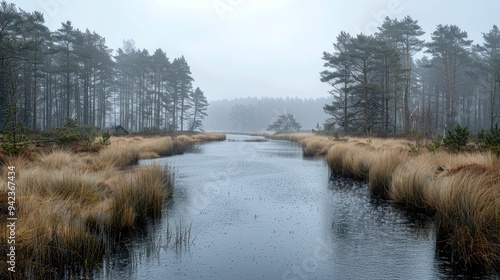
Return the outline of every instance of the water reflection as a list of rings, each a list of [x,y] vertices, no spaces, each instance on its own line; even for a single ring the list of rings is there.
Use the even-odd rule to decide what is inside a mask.
[[[141,164],[156,162],[175,166],[177,177],[173,199],[166,205],[163,220],[149,226],[146,235],[125,242],[122,249],[112,256],[101,274],[102,279],[120,278],[129,279],[346,279],[434,279],[455,276],[441,266],[441,261],[435,257],[435,239],[431,221],[420,216],[412,216],[395,208],[384,200],[372,197],[366,183],[340,178],[328,180],[328,169],[323,159],[303,160],[301,147],[286,141],[250,142],[244,140],[254,138],[238,135],[228,135],[228,141],[201,145],[198,153],[146,161]],[[196,239],[182,250],[176,250],[169,246],[164,246],[167,226],[173,221],[187,225],[192,223],[191,233]]]

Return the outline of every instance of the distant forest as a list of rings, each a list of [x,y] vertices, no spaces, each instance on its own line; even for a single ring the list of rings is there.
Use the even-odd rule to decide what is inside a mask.
[[[14,4],[2,0],[0,7],[0,131],[22,127],[31,130],[42,130],[63,126],[69,121],[102,129],[118,124],[131,131],[153,129],[173,131],[178,130],[211,130],[238,131],[262,131],[281,114],[293,114],[304,130],[322,128],[340,130],[352,133],[388,135],[418,132],[428,137],[449,129],[456,124],[469,127],[472,132],[491,128],[500,121],[500,29],[495,25],[483,33],[483,42],[474,44],[466,32],[455,25],[438,25],[431,35],[431,41],[427,42],[421,39],[425,33],[415,20],[408,16],[400,20],[387,18],[373,35],[340,33],[333,44],[333,49],[323,52],[324,71],[319,74],[320,81],[332,86],[331,97],[316,99],[247,98],[213,101],[210,107],[202,90],[193,86],[194,81],[187,60],[182,56],[171,60],[160,47],[152,53],[145,49],[137,49],[133,40],[124,41],[123,47],[116,50],[108,48],[104,37],[95,32],[75,28],[70,21],[63,23],[59,29],[52,31],[45,26],[42,12],[25,12]],[[212,115],[203,123],[207,114]]]
[[[278,119],[279,116],[285,114],[292,114],[301,125],[303,130],[317,129],[318,124],[321,130],[325,121],[328,117],[323,108],[327,103],[331,103],[332,98],[327,97],[314,99],[310,98],[305,99],[301,98],[253,98],[249,97],[226,100],[211,101],[207,111],[208,115],[204,126],[208,130],[248,132],[258,132],[265,131],[272,122]]]
[[[325,69],[321,74],[321,81],[331,85],[334,101],[324,108],[331,115],[330,124],[346,132],[388,134],[419,132],[429,136],[450,129],[456,124],[469,127],[471,131],[493,128],[500,118],[500,29],[495,25],[483,34],[483,42],[475,44],[468,38],[468,34],[455,25],[438,25],[432,33],[430,42],[425,42],[421,38],[425,33],[415,20],[408,16],[401,20],[386,18],[378,32],[372,35],[360,34],[354,36],[344,32],[340,33],[333,45],[333,50],[324,52],[323,57]],[[413,56],[422,51],[424,55],[417,59]]]
[[[133,40],[124,41],[124,46],[115,51],[107,47],[105,38],[95,32],[85,31],[76,28],[68,21],[55,31],[50,31],[44,24],[43,14],[37,11],[30,13],[17,8],[14,4],[1,1],[0,9],[0,131],[22,127],[32,130],[41,130],[63,126],[69,121],[102,129],[114,125],[120,125],[130,131],[149,129],[168,130],[194,130],[201,129],[208,105],[202,89],[194,88],[189,65],[183,56],[170,60],[162,49],[158,49],[152,54],[145,49],[137,49]]]

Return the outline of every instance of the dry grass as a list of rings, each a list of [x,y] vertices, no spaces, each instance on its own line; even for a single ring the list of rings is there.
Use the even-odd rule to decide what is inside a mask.
[[[6,180],[7,167],[12,165],[16,167],[16,212],[18,220],[16,224],[16,242],[17,250],[16,260],[17,272],[14,279],[54,279],[66,277],[84,278],[85,271],[91,270],[102,261],[103,254],[111,250],[116,236],[121,232],[140,224],[150,217],[157,217],[161,215],[163,202],[171,195],[172,187],[171,171],[157,165],[142,167],[134,167],[140,158],[150,158],[181,153],[193,146],[195,142],[220,140],[226,136],[222,134],[199,134],[194,137],[187,136],[169,137],[111,137],[111,144],[98,152],[77,154],[67,151],[57,150],[40,154],[32,161],[22,157],[0,157],[1,186],[0,184],[0,209],[4,214],[7,204]],[[0,262],[0,270],[7,271],[6,262]],[[0,242],[0,246],[8,246],[4,237]],[[0,226],[5,228],[5,219]]]
[[[157,137],[144,139],[138,144],[138,146],[141,152],[140,153],[142,159],[147,158],[147,154],[148,155],[153,158],[156,157],[172,155],[173,154],[174,142],[171,137]]]
[[[338,175],[361,180],[367,179],[374,157],[374,148],[367,144],[351,142],[353,143],[340,143],[331,147],[327,155],[327,161],[332,175]]]
[[[345,174],[343,168],[344,170],[344,166],[343,162],[349,149],[350,149],[348,145],[346,144],[340,144],[332,147],[327,154],[327,155],[326,159],[329,167],[330,168],[331,176],[335,175],[344,176],[350,176],[350,174]]]
[[[396,204],[411,212],[423,212],[434,216],[436,222],[437,244],[451,253],[453,261],[467,268],[478,266],[492,269],[500,267],[500,158],[490,153],[450,154],[442,150],[432,153],[421,150],[416,153],[410,149],[411,141],[392,139],[380,139],[352,138],[344,142],[329,141],[326,137],[316,137],[310,134],[274,135],[270,138],[300,142],[306,155],[321,155],[324,148],[328,148],[326,158],[332,176],[345,176],[369,181],[372,193],[384,195]]]
[[[111,144],[123,143],[125,146],[134,147],[139,150],[138,159],[148,159],[181,154],[192,149],[196,143],[200,143],[212,141],[223,141],[227,138],[225,134],[217,133],[198,133],[200,134],[188,135],[180,135],[175,137],[169,136],[162,136],[144,137],[136,136],[132,138],[128,137],[111,137]]]
[[[451,251],[456,261],[463,266],[468,267],[483,263],[487,268],[497,267],[500,255],[500,171],[498,167],[494,168],[479,164],[467,164],[446,171],[436,179],[434,184],[437,191],[436,214],[436,233],[438,244]]]
[[[36,161],[29,163],[19,158],[4,158],[2,168],[8,165],[16,165],[16,211],[17,218],[16,229],[18,252],[17,259],[18,279],[34,278],[39,279],[49,279],[63,277],[60,273],[80,273],[79,271],[71,272],[71,265],[80,269],[91,269],[101,262],[104,252],[109,251],[113,244],[113,236],[122,230],[133,226],[148,218],[160,215],[163,201],[171,194],[171,171],[156,165],[132,168],[128,166],[137,162],[139,150],[131,146],[124,141],[120,141],[95,154],[84,154],[78,155],[65,151],[57,151],[40,155]],[[2,184],[0,191],[0,208],[4,208],[6,200],[6,184]],[[0,246],[7,246],[6,239],[0,239]],[[0,269],[7,269],[3,261]]]
[[[290,134],[279,134],[267,135],[266,137],[277,140],[285,140],[289,141],[298,142],[304,139],[315,135],[311,133],[292,133]]]
[[[17,184],[24,187],[18,189],[17,195],[21,196],[33,196],[44,197],[52,199],[87,205],[91,205],[99,200],[104,196],[103,189],[98,180],[93,174],[68,167],[66,167],[56,170],[48,170],[43,166],[37,166],[21,173]]]
[[[146,217],[151,216],[155,217],[161,215],[162,203],[171,193],[169,173],[164,169],[157,165],[137,169],[134,173],[127,176],[121,176],[118,180],[113,188],[114,198],[111,209],[112,217],[112,223],[114,228],[118,229],[131,227],[135,224],[137,219],[144,221]]]
[[[447,174],[447,170],[451,170],[460,166],[471,164],[480,164],[492,168],[495,166],[500,166],[496,157],[490,154],[451,154],[444,152],[439,152],[435,154],[425,153],[411,157],[406,161],[395,169],[390,191],[390,197],[396,203],[411,210],[421,209],[427,211],[434,212],[436,208],[436,186],[434,182],[437,177]]]
[[[397,166],[394,170],[390,187],[389,195],[393,202],[411,211],[435,212],[435,196],[433,192],[433,187],[432,183],[436,172],[438,172],[439,167],[443,165],[439,158],[427,155],[420,155],[420,156],[409,158],[401,164]]]
[[[65,167],[71,167],[75,168],[79,167],[74,165],[79,163],[76,154],[70,153],[66,151],[57,150],[50,152],[41,154],[38,158],[39,166],[44,168],[48,170],[59,170]]]
[[[302,139],[299,142],[302,146],[304,156],[312,157],[317,156],[323,156],[327,154],[329,149],[335,144],[335,142],[327,137],[323,136],[310,136]]]
[[[197,143],[214,141],[222,141],[226,140],[226,135],[222,133],[200,133],[192,136],[190,137]]]
[[[28,159],[24,157],[20,157],[10,156],[0,155],[0,182],[2,182],[7,179],[6,173],[7,175],[9,171],[8,168],[10,166],[15,166],[16,168],[21,170],[26,168],[32,165],[32,162]]]
[[[21,279],[49,279],[59,277],[55,269],[69,268],[69,264],[82,264],[80,269],[85,270],[92,269],[101,259],[106,247],[103,235],[89,230],[83,222],[80,214],[83,214],[82,206],[71,202],[49,197],[22,196],[19,203],[23,205],[23,209],[18,213],[18,222],[16,226],[17,244],[17,276]],[[66,273],[79,273],[75,271]],[[21,270],[24,266],[25,270]]]
[[[368,175],[368,179],[369,183],[372,193],[388,197],[390,192],[391,184],[396,169],[403,164],[408,160],[408,152],[398,152],[391,149],[381,149],[376,151],[372,158],[374,162],[371,167]]]
[[[117,168],[121,168],[138,163],[139,157],[139,149],[134,145],[123,143],[118,143],[109,146],[101,150],[96,158],[92,161],[88,167],[93,170],[99,170]]]
[[[192,137],[185,135],[181,135],[174,138],[174,148],[173,153],[176,154],[181,154],[185,152],[183,151],[188,151],[192,149],[194,146],[195,142],[192,138]]]
[[[264,136],[271,139],[280,140],[285,140],[289,141],[298,142],[302,147],[304,156],[307,157],[325,156],[328,152],[331,147],[337,143],[341,143],[347,139],[343,139],[340,141],[335,140],[331,137],[326,136],[322,135],[318,135],[311,133],[294,133],[292,134],[282,134],[266,135]]]

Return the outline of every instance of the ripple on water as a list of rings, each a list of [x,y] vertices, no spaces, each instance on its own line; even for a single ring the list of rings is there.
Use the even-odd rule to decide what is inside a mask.
[[[211,143],[200,147],[199,153],[152,160],[160,163],[173,165],[177,171],[174,195],[162,223],[149,233],[156,238],[164,234],[166,220],[182,220],[184,225],[192,222],[192,232],[195,237],[194,243],[182,250],[159,250],[150,258],[143,259],[121,274],[122,267],[111,268],[114,278],[157,279],[405,279],[434,279],[446,276],[435,258],[433,231],[427,222],[418,223],[386,202],[371,198],[366,183],[345,179],[328,180],[328,170],[323,159],[303,160],[301,146],[284,141],[244,142],[247,136],[227,135],[232,142]],[[140,240],[132,251],[147,246]],[[142,161],[146,164],[152,161]]]

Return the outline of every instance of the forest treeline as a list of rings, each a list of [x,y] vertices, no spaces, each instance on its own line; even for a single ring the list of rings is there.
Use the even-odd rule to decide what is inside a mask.
[[[332,52],[323,52],[325,70],[321,74],[321,81],[331,85],[334,101],[324,107],[331,116],[330,125],[348,132],[388,134],[420,132],[425,135],[432,135],[451,128],[456,124],[469,127],[473,131],[492,128],[500,119],[500,31],[496,25],[483,34],[483,42],[474,45],[467,33],[455,25],[438,25],[431,35],[431,41],[426,42],[421,38],[425,33],[419,25],[417,21],[408,16],[400,20],[387,18],[373,35],[364,34],[352,35],[343,31],[339,34],[334,43]]]
[[[251,97],[240,98],[211,101],[210,106],[207,111],[208,116],[205,122],[206,130],[250,132],[258,132],[265,131],[272,122],[277,120],[280,115],[292,114],[301,125],[303,130],[322,129],[322,125],[329,116],[325,113],[323,109],[324,104],[329,103],[333,100],[327,97],[312,99],[314,98],[275,98],[263,97],[261,98]]]
[[[114,125],[120,125],[131,131],[148,129],[169,130],[188,130],[193,131],[202,128],[202,121],[206,114],[208,103],[203,92],[200,88],[193,89],[193,78],[188,63],[183,56],[170,60],[162,49],[158,48],[153,54],[144,49],[136,49],[134,40],[125,40],[123,47],[114,51],[107,46],[105,38],[95,32],[82,31],[72,25],[70,21],[64,22],[58,30],[51,31],[44,24],[43,14],[39,12],[27,12],[6,1],[1,1],[0,9],[0,131],[14,124],[19,125],[31,130],[41,130],[63,126],[69,119],[83,125],[94,126],[101,129]]]

